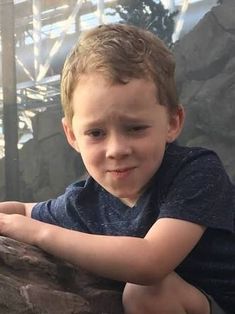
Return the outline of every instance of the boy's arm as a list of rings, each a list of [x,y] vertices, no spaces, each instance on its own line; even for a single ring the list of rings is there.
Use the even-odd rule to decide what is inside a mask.
[[[204,227],[193,223],[181,220],[169,218],[161,218],[153,225],[144,239],[135,237],[95,235],[78,232],[47,224],[18,215],[0,215],[0,233],[21,241],[36,245],[49,253],[64,259],[69,262],[102,276],[126,282],[132,282],[137,284],[150,285],[162,279],[176,268],[190,252],[197,243],[205,231]]]
[[[18,214],[26,216],[31,217],[31,213],[32,209],[35,204],[36,203],[27,203],[12,201],[8,201],[6,202],[0,202],[0,213],[11,214]]]
[[[198,242],[205,231],[204,227],[186,221],[167,218],[163,218],[154,224],[144,239],[135,237],[109,236],[95,235],[87,234],[69,230],[62,230],[55,228],[55,230],[48,230],[38,238],[38,245],[43,249],[55,255],[63,258],[86,269],[102,276],[126,282],[131,282],[137,284],[150,285],[162,279],[176,268],[190,252]]]

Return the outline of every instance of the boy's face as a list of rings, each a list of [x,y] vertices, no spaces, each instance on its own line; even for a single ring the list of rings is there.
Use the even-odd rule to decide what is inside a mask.
[[[86,168],[90,175],[105,189],[131,207],[137,200],[154,174],[160,167],[165,150],[166,143],[174,141],[181,130],[184,116],[182,108],[174,115],[169,115],[167,108],[158,104],[156,88],[153,82],[141,79],[134,79],[125,85],[119,84],[110,86],[101,75],[93,74],[81,78],[74,92],[72,102],[74,113],[71,128],[64,117],[63,122],[64,129],[69,142],[81,155]]]

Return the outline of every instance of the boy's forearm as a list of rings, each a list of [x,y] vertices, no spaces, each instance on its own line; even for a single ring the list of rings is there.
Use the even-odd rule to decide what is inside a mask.
[[[74,231],[53,225],[45,223],[17,214],[8,215],[4,214],[0,214],[0,234],[28,244],[35,245],[47,252],[71,263],[103,277],[107,277],[111,279],[128,282],[147,284],[154,280],[153,272],[156,272],[155,262],[153,271],[152,269],[149,254],[150,253],[148,242],[144,239],[125,237],[94,235]],[[11,209],[14,205],[17,210],[22,206],[15,206],[19,204],[8,203]]]
[[[148,245],[145,239],[134,238],[96,235],[92,235],[66,229],[53,225],[41,222],[18,214],[13,215],[0,214],[0,234],[28,244],[35,245],[47,252],[80,267],[104,277],[121,281],[148,284],[152,282],[154,278],[153,271],[150,266],[149,252]],[[157,269],[154,262],[154,271]]]
[[[67,229],[35,220],[18,214],[12,215],[0,214],[0,234],[7,236],[11,238],[31,244],[36,245],[47,252],[94,273],[101,276],[116,280],[138,284],[151,285],[161,280],[178,266],[197,243],[205,231],[205,227],[184,221],[169,218],[161,219],[152,226],[145,238],[141,238],[124,236],[112,236],[88,234]]]
[[[146,239],[126,237],[114,237],[98,235],[92,235],[61,228],[56,226],[48,225],[48,228],[41,229],[40,235],[37,239],[35,244],[44,250],[73,264],[95,273],[101,276],[111,278],[115,280],[126,281],[143,284],[151,284],[154,279],[156,280],[156,274],[154,278],[150,260],[148,257],[148,245]]]
[[[25,204],[21,202],[12,201],[8,201],[6,202],[0,202],[0,213],[11,214],[18,214],[27,216],[26,215],[26,208]]]
[[[34,243],[49,253],[55,255],[101,276],[126,282],[131,282],[136,284],[151,285],[161,280],[177,267],[198,242],[205,230],[205,227],[192,223],[175,219],[166,218],[161,219],[152,226],[145,238],[141,238],[124,236],[112,236],[88,234],[61,228],[56,226],[48,225],[41,229],[38,234]]]

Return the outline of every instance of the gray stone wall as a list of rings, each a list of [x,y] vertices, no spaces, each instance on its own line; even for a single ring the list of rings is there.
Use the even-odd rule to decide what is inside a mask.
[[[19,152],[20,170],[20,199],[24,201],[41,201],[55,197],[62,193],[67,185],[83,177],[85,172],[85,170],[79,154],[74,151],[69,145],[66,140],[62,129],[61,120],[61,112],[59,108],[54,108],[38,114],[33,119],[33,128],[34,138],[28,141]],[[4,201],[4,180],[1,180],[0,185],[0,199]],[[0,177],[4,179],[4,159],[0,161]]]
[[[184,130],[180,139],[180,143],[192,146],[202,146],[214,149],[220,156],[232,180],[235,182],[235,73],[235,0],[224,0],[222,5],[215,7],[198,23],[196,27],[181,40],[176,45],[174,49],[177,65],[177,69],[176,78],[179,91],[180,99],[186,110],[186,120]]]

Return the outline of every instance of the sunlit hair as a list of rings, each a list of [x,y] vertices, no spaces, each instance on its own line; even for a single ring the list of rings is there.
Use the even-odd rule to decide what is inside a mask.
[[[148,79],[154,81],[157,90],[156,97],[160,104],[169,108],[169,112],[174,112],[178,107],[178,99],[174,80],[175,62],[172,54],[162,41],[150,32],[133,26],[121,24],[108,24],[99,26],[82,34],[78,42],[68,56],[65,62],[62,74],[61,87],[61,99],[64,113],[70,124],[73,116],[73,108],[71,102],[74,91],[82,75],[89,74],[99,73],[111,84],[127,84],[132,78],[141,79],[139,78]]]

